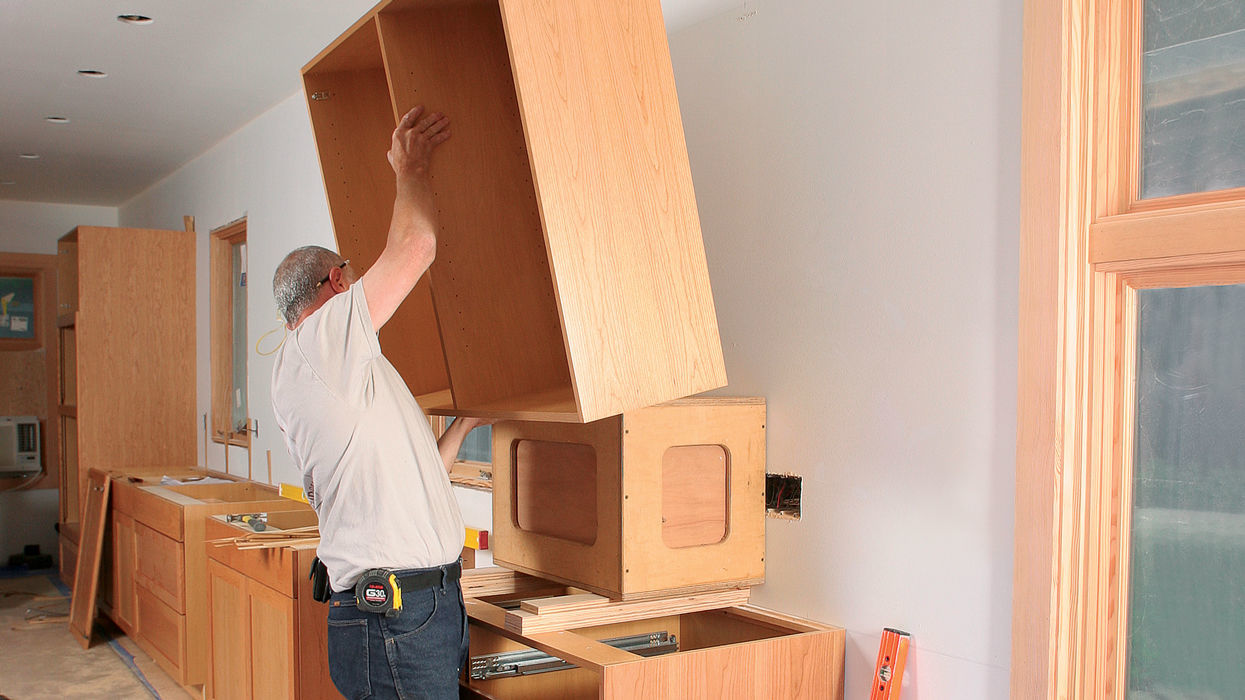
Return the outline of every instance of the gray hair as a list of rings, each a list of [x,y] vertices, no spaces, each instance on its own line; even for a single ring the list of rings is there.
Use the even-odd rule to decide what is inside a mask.
[[[318,292],[318,282],[343,261],[342,257],[335,252],[319,246],[303,246],[289,253],[277,267],[273,280],[273,292],[277,307],[287,323],[295,323],[305,310],[314,302]]]

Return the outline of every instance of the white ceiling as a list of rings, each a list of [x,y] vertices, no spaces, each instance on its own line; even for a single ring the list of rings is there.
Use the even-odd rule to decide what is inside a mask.
[[[373,0],[0,0],[0,199],[113,206],[124,203],[301,88],[300,68],[378,2]],[[743,6],[747,0],[662,0],[668,32]],[[151,16],[153,23],[137,26],[117,21],[122,13]],[[79,69],[104,70],[106,78],[81,77]],[[68,117],[69,123],[51,123],[46,117]],[[37,154],[39,159],[22,159],[19,154]]]

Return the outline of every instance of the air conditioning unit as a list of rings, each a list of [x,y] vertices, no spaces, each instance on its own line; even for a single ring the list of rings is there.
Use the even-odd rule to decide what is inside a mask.
[[[33,416],[0,416],[0,477],[11,477],[32,475],[42,471],[42,459],[39,420]]]

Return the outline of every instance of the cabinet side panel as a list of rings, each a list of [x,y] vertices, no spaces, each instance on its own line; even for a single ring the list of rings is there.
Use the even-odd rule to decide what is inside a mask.
[[[584,421],[693,394],[727,384],[691,175],[659,0],[620,0],[608,2],[501,0],[516,86],[565,330],[567,347]]]
[[[834,632],[827,631],[695,651],[611,666],[604,673],[601,697],[613,700],[646,697],[709,697],[727,700],[749,700],[753,698],[789,698],[793,700],[839,700],[843,697],[842,678],[843,652]]]
[[[364,23],[318,63],[306,68],[304,83],[339,253],[352,261],[352,267],[362,275],[384,250],[395,193],[394,175],[386,156],[395,122],[375,23]],[[416,396],[450,388],[428,279],[424,277],[382,330],[380,338],[385,354]]]
[[[433,182],[439,225],[437,254],[430,275],[455,401],[459,409],[478,409],[505,400],[572,386],[537,206],[498,10],[492,4],[461,4],[445,7],[417,7],[379,14],[381,39],[397,114],[419,104],[449,116],[451,137],[434,155]]]
[[[76,335],[78,359],[78,435],[81,463],[89,468],[110,468],[137,465],[195,465],[195,335],[194,318],[195,242],[193,233],[147,229],[79,228],[80,301]]]

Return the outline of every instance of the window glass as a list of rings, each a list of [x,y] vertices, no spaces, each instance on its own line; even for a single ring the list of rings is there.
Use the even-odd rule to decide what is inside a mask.
[[[247,331],[246,316],[247,300],[246,247],[245,243],[231,245],[232,264],[232,307],[231,311],[232,327],[232,367],[231,418],[230,424],[235,432],[243,432],[248,428],[247,391]]]
[[[464,440],[456,459],[460,461],[469,461],[487,463],[491,463],[491,426],[485,425],[472,430]],[[455,420],[451,417],[446,419],[447,427]]]
[[[1161,698],[1239,698],[1245,683],[1245,341],[1245,285],[1139,291],[1136,439],[1133,477],[1127,697],[1146,700]]]
[[[1146,0],[1144,16],[1144,53],[1142,67],[1142,130],[1140,195],[1143,199],[1245,186],[1245,3],[1238,0]]]

